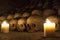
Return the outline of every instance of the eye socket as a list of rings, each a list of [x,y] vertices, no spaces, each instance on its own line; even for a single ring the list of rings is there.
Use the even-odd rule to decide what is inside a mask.
[[[34,24],[27,24],[28,27],[36,27],[36,25]]]
[[[21,27],[23,27],[23,24],[18,25]]]
[[[32,27],[36,27],[36,25],[34,24],[32,24]]]
[[[19,26],[23,27],[24,26],[25,28],[26,24],[20,24]]]
[[[28,27],[29,27],[29,24],[25,25]]]
[[[14,27],[14,23],[12,26]]]

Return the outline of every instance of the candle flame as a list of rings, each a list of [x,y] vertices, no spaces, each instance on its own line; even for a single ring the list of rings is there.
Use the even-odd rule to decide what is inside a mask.
[[[52,22],[48,19],[46,19],[46,23],[50,23]]]
[[[3,21],[1,25],[1,32],[8,33],[9,31],[9,24],[5,21]]]
[[[1,24],[6,26],[7,25],[8,27],[8,23],[6,21],[2,21],[4,22]]]

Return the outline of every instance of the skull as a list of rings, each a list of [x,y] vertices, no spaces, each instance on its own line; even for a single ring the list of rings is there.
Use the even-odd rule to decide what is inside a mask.
[[[26,19],[24,18],[22,18],[18,20],[18,31],[24,32],[23,31],[25,30],[26,24]]]
[[[24,17],[29,17],[30,15],[30,13],[26,12],[21,16]]]
[[[18,21],[13,19],[9,21],[10,27],[11,32],[12,31],[16,30],[17,22]]]
[[[50,20],[50,21],[55,23],[56,25],[56,30],[60,29],[59,28],[59,18],[56,16],[50,16],[46,18]]]
[[[2,21],[6,19],[6,17],[2,16],[0,18],[1,22]]]
[[[37,10],[33,10],[32,13],[32,15],[40,15],[41,16],[42,15],[42,11]]]
[[[47,17],[51,15],[55,14],[55,11],[51,9],[46,9],[43,14],[44,17]]]
[[[16,18],[21,17],[21,13],[15,13],[14,18]]]
[[[59,21],[58,17],[54,16],[50,16],[46,18],[50,20],[50,21],[56,23],[57,25]]]
[[[13,19],[13,15],[8,15],[7,18],[8,20]]]
[[[42,31],[44,19],[43,21],[42,17],[38,16],[30,16],[27,20],[27,22],[28,32],[33,32],[38,31]]]

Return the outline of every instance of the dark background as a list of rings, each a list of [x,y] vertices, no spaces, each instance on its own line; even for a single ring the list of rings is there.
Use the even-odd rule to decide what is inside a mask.
[[[60,1],[58,0],[0,0],[0,15],[5,15],[19,11],[17,12],[19,12],[31,10],[36,9],[42,9],[40,10],[47,8],[53,8],[58,9],[60,6]],[[40,6],[37,5],[40,3]]]

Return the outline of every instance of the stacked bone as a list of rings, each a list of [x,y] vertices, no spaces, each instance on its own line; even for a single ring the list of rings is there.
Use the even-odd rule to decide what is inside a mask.
[[[31,0],[31,4],[27,5],[25,6],[27,7],[23,6],[25,7],[21,7],[21,9],[17,8],[18,9],[15,8],[17,10],[21,12],[14,12],[14,13],[10,14],[6,17],[4,16],[0,16],[0,26],[2,22],[2,21],[7,20],[9,22],[10,26],[10,30],[14,30],[12,31],[17,30],[22,32],[25,31],[31,32],[42,31],[43,29],[43,24],[47,18],[52,22],[56,23],[55,24],[59,24],[59,25],[57,25],[57,31],[60,27],[58,26],[60,26],[60,20],[59,22],[60,18],[60,10],[59,1],[57,0],[53,0],[53,2],[50,0],[42,0],[44,1],[38,0],[40,1],[36,0],[38,1],[34,0]],[[14,11],[15,11],[14,8],[13,8]]]

